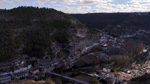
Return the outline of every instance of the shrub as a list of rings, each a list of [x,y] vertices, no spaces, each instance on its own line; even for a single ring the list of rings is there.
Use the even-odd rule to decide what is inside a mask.
[[[56,84],[49,78],[47,78],[44,83],[45,84]]]
[[[99,82],[99,81],[95,76],[93,77],[92,77],[90,82],[93,84],[98,84]]]
[[[65,32],[60,32],[54,36],[55,40],[60,43],[68,43],[69,41],[69,35]]]
[[[113,68],[118,69],[116,70],[120,69],[119,70],[124,67],[130,67],[131,65],[132,60],[131,62],[132,59],[127,55],[115,55],[111,57],[111,62],[114,62]]]

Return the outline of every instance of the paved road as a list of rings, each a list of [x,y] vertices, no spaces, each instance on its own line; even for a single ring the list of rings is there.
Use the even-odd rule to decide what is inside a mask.
[[[47,73],[57,76],[65,78],[75,82],[77,82],[81,84],[91,84],[80,80],[79,80],[66,76],[52,72],[47,72]]]

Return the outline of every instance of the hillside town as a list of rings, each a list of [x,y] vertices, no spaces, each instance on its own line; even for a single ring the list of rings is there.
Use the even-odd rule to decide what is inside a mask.
[[[93,43],[92,45],[88,46],[83,49],[78,49],[78,52],[75,52],[76,56],[71,56],[59,58],[50,59],[49,57],[45,56],[41,59],[34,57],[30,58],[29,56],[25,55],[21,57],[18,59],[14,59],[14,62],[1,62],[0,65],[0,83],[2,84],[12,82],[20,82],[28,80],[40,80],[44,79],[46,74],[48,73],[52,73],[55,69],[63,67],[66,67],[66,69],[69,69],[73,67],[75,63],[79,60],[87,53],[92,53],[94,54],[96,52],[90,52],[93,48],[97,47],[101,47],[103,52],[104,53],[100,52],[102,53],[98,56],[97,56],[99,59],[99,56],[101,57],[109,58],[109,54],[111,53],[124,54],[128,53],[127,46],[124,38],[116,38],[101,32],[100,35],[101,36],[98,42]],[[136,63],[136,62],[131,65],[133,66],[129,69],[124,69],[120,71],[115,71],[108,66],[106,67],[97,68],[96,70],[89,72],[78,71],[82,74],[85,74],[89,76],[95,76],[100,80],[98,81],[104,80],[108,82],[110,83],[108,84],[115,84],[113,83],[120,84],[128,84],[129,81],[133,78],[141,76],[147,73],[150,73],[150,59],[149,61],[150,54],[149,54],[145,63],[141,64]],[[144,52],[148,52],[148,49],[150,49],[146,46],[141,48],[143,49],[137,52],[140,52],[140,54]],[[53,73],[54,76],[55,75],[59,76],[59,74]],[[138,46],[138,43],[137,45],[134,46]]]

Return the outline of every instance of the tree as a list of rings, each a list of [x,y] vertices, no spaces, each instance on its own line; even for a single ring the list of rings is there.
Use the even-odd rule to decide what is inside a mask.
[[[45,84],[56,84],[49,78],[47,78],[44,83]]]
[[[99,81],[95,76],[93,77],[92,77],[90,82],[93,84],[98,84],[99,82]]]

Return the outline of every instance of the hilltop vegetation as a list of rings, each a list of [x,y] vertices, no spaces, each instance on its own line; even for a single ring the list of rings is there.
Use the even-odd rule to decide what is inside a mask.
[[[72,17],[61,12],[57,11],[53,9],[46,8],[28,7],[17,7],[19,8],[15,8],[8,10],[0,10],[0,60],[4,60],[10,58],[24,54],[33,57],[33,56],[40,57],[47,55],[50,55],[50,53],[52,57],[54,53],[51,48],[51,43],[60,44],[58,45],[67,44],[66,46],[70,46],[68,44],[71,39],[73,39],[72,36],[72,35],[76,37],[75,34],[78,28],[79,29],[84,29],[84,25],[80,24],[77,20]],[[72,30],[75,32],[70,32]]]

